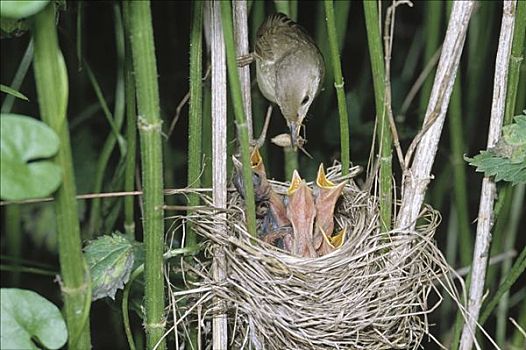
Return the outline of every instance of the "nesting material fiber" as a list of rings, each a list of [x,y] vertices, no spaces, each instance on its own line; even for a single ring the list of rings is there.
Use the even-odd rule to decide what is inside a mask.
[[[433,285],[437,277],[447,270],[443,257],[434,244],[433,235],[439,222],[439,214],[427,206],[423,209],[415,230],[382,234],[380,230],[377,198],[362,190],[351,180],[347,185],[335,211],[335,226],[339,229],[347,226],[347,237],[342,247],[327,255],[317,258],[304,258],[296,257],[251,237],[246,230],[243,209],[243,201],[236,192],[231,193],[226,218],[227,232],[218,232],[213,209],[200,210],[190,217],[197,232],[204,237],[212,250],[223,254],[226,260],[226,279],[220,283],[213,280],[212,270],[206,264],[197,272],[201,275],[200,290],[212,291],[204,306],[204,313],[210,317],[217,312],[225,312],[229,320],[231,348],[275,349],[418,349],[424,336],[428,332],[427,315],[435,307],[427,305],[429,293],[436,290]],[[285,193],[288,184],[273,182],[274,189],[281,194]],[[328,177],[337,182],[341,181],[335,167],[328,171]],[[219,311],[215,306],[218,299],[224,301],[227,309]]]

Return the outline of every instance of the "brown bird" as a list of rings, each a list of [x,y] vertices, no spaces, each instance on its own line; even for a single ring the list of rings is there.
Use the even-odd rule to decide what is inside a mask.
[[[268,17],[258,30],[255,45],[255,52],[239,60],[240,65],[248,64],[255,58],[258,85],[263,95],[270,101],[278,105],[289,127],[291,136],[291,142],[294,150],[303,143],[299,135],[302,123],[314,99],[320,92],[325,73],[325,64],[320,51],[314,41],[304,29],[281,12]]]

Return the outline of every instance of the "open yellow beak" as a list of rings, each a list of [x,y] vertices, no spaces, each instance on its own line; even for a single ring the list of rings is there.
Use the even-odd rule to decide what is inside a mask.
[[[289,196],[291,195],[298,190],[303,180],[301,178],[297,170],[294,170],[293,175],[290,186],[289,187],[287,191],[287,193]]]
[[[332,248],[336,249],[342,246],[345,240],[346,236],[346,228],[343,228],[342,230],[332,237],[327,237],[327,236],[323,230],[322,231],[323,236],[326,241]]]
[[[328,189],[335,187],[334,183],[327,179],[324,168],[323,163],[319,165],[319,167],[316,180],[316,183],[319,188]]]

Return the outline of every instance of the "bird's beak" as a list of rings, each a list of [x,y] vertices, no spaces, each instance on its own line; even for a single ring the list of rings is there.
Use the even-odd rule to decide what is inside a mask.
[[[291,146],[295,152],[297,150],[299,143],[299,135],[301,126],[301,122],[289,122],[288,125],[290,130],[291,138]]]

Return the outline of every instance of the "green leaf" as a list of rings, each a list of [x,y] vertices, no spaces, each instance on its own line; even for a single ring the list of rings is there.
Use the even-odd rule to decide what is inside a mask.
[[[85,250],[85,254],[90,271],[92,282],[92,299],[95,300],[108,296],[114,299],[117,289],[122,289],[129,278],[134,262],[134,245],[126,238],[122,234],[118,233],[110,236],[108,235],[103,236],[89,243]]]
[[[56,154],[59,146],[59,140],[55,132],[44,123],[30,117],[12,114],[1,114],[0,119],[0,174],[1,182],[0,197],[9,200],[19,200],[46,197],[53,193],[60,185],[62,176],[60,167],[46,159]]]
[[[29,99],[24,95],[16,90],[11,88],[11,87],[1,84],[0,85],[0,91],[18,98],[22,99],[26,101],[29,101]]]
[[[29,17],[41,11],[48,4],[49,0],[2,0],[0,3],[0,10],[1,16],[9,18],[18,19]]]
[[[511,145],[526,145],[526,115],[519,115],[514,118],[515,122],[509,125],[503,127],[503,137],[506,142]]]
[[[485,151],[481,151],[480,154],[472,158],[464,157],[471,165],[477,167],[476,172],[485,172],[485,176],[494,176],[496,182],[504,180],[510,182],[514,185],[518,183],[526,183],[526,115],[519,115],[514,118],[514,123],[504,126],[502,136],[494,147]]]
[[[29,25],[25,19],[14,19],[10,18],[0,17],[0,39],[7,38],[19,37],[27,31],[29,30]]]
[[[3,288],[0,290],[1,298],[1,326],[0,347],[3,349],[39,349],[32,339],[36,339],[41,344],[50,349],[59,349],[66,343],[67,335],[66,325],[59,309],[52,303],[38,294],[30,290]]]

